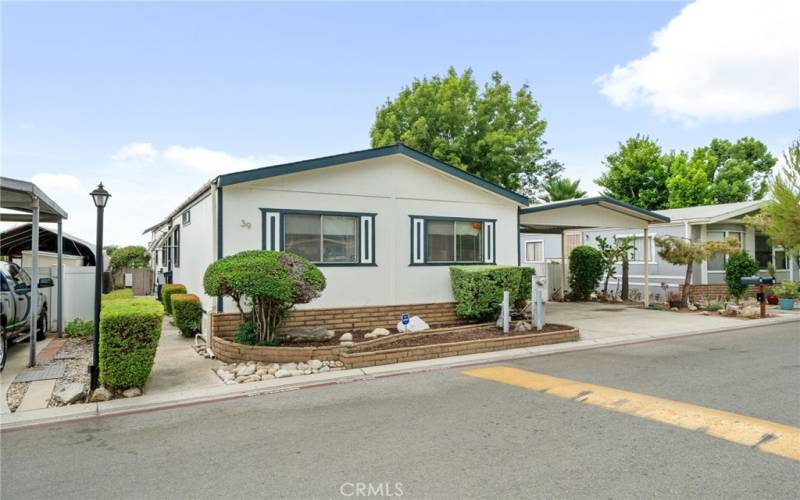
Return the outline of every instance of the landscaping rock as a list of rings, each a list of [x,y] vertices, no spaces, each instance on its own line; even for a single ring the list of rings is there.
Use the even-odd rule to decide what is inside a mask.
[[[740,316],[746,318],[753,319],[760,318],[760,307],[756,306],[746,306],[740,310]]]
[[[289,370],[290,377],[291,376],[297,376],[305,374],[303,371],[299,370]],[[310,374],[310,369],[309,372]]]
[[[383,328],[375,328],[373,331],[365,335],[365,338],[369,338],[370,339],[390,335],[390,333],[387,329]]]
[[[740,313],[740,307],[734,304],[727,304],[725,308],[720,310],[720,314],[726,316],[735,316]]]
[[[325,365],[320,368],[319,371],[321,373],[329,372],[331,369],[329,366]]]
[[[430,326],[418,316],[412,316],[410,320],[408,325],[403,325],[402,322],[398,322],[397,327],[398,332],[409,332],[411,333],[420,331],[430,329]]]
[[[235,376],[232,372],[228,371],[224,368],[220,368],[216,370],[216,374],[224,381],[232,380],[236,377]]]
[[[134,387],[133,388],[125,389],[127,390],[123,391],[123,396],[126,398],[138,397],[142,395],[142,391],[140,388]]]
[[[237,378],[240,377],[246,377],[251,375],[255,373],[256,369],[256,364],[248,364],[236,370],[236,374]]]
[[[57,401],[63,404],[70,404],[81,399],[84,393],[84,384],[80,383],[71,383],[65,385],[53,394]]]
[[[691,302],[689,302],[687,308],[691,311],[696,311],[698,310],[697,306],[696,306]]]
[[[113,395],[109,390],[102,386],[95,390],[90,399],[91,402],[96,402],[107,401],[111,399]]]
[[[290,342],[324,342],[332,339],[335,333],[332,331],[322,327],[303,327],[284,331],[278,333],[277,338]]]
[[[292,376],[292,375],[289,371],[289,370],[284,369],[280,369],[274,374],[275,378],[283,378]]]
[[[340,340],[340,345],[346,347],[351,346],[353,345],[352,338],[353,338],[351,333],[347,332],[347,333],[342,334],[339,340]]]
[[[319,370],[323,365],[322,361],[318,360],[311,360],[308,362],[308,366],[313,370]]]
[[[518,322],[517,322],[514,329],[519,332],[524,332],[532,330],[532,327],[530,323],[524,321],[520,321]]]
[[[274,375],[270,374],[266,374],[261,376],[261,380],[267,380],[276,378]]]
[[[281,370],[287,370],[285,371],[293,370],[297,369],[297,363],[291,362],[289,363],[281,364],[280,367]]]
[[[672,312],[679,312],[679,308],[675,307],[671,307],[670,310]]]

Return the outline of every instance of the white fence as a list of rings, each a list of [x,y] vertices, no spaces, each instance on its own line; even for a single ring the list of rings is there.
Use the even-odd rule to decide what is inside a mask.
[[[63,302],[64,326],[73,319],[92,320],[94,309],[94,289],[95,267],[69,267],[65,266],[63,270],[64,278],[64,298]],[[47,299],[49,316],[49,331],[55,331],[57,327],[58,272],[56,266],[39,268],[39,277],[51,277],[54,283],[54,287],[40,289]],[[31,268],[26,268],[27,273],[31,274]]]

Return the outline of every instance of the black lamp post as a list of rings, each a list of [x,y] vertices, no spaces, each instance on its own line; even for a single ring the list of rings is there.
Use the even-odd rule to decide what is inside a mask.
[[[95,258],[96,262],[95,283],[94,321],[93,324],[93,361],[89,371],[90,375],[90,386],[92,391],[98,387],[99,377],[99,350],[100,328],[100,317],[103,267],[103,211],[111,195],[105,190],[102,182],[90,194],[97,209],[97,222],[96,249]]]

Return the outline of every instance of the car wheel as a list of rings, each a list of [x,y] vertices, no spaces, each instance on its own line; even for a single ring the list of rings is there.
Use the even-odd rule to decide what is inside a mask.
[[[45,340],[47,336],[47,327],[48,323],[47,310],[43,310],[39,318],[37,326],[37,332],[36,337],[37,341]]]
[[[0,371],[2,371],[4,367],[6,361],[8,344],[6,337],[5,329],[3,327],[0,331]]]

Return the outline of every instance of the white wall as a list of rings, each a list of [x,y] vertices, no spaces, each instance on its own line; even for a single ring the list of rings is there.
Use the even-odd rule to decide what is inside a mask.
[[[63,323],[65,327],[68,322],[76,318],[84,320],[92,320],[94,312],[95,266],[89,267],[65,267],[63,271],[64,277],[64,294],[63,305],[64,319]],[[52,298],[49,306],[51,322],[54,326],[57,313],[57,268],[52,268],[55,286],[51,288]]]
[[[453,300],[448,266],[410,266],[410,215],[468,217],[496,220],[496,264],[517,265],[517,206],[514,202],[443,173],[403,156],[395,155],[387,157],[223,187],[223,255],[261,248],[261,208],[375,213],[376,267],[321,267],[328,281],[326,290],[320,298],[305,306],[311,308],[444,302]],[[232,303],[226,302],[225,311],[234,310]],[[250,223],[250,227],[243,227],[242,221]]]
[[[40,267],[44,267],[57,266],[57,253],[39,251],[38,256],[38,263]],[[83,266],[84,258],[81,256],[67,255],[63,255],[63,262],[65,267],[74,267]],[[32,266],[32,251],[23,251],[21,261],[22,262],[21,267],[27,268]]]

